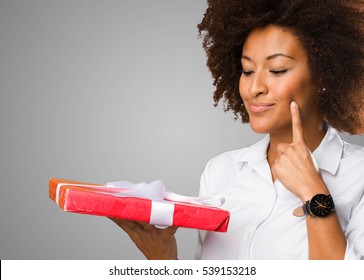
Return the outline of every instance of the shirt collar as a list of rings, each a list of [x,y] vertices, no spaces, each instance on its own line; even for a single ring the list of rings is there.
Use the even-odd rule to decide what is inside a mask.
[[[239,166],[241,166],[245,163],[246,163],[250,166],[254,165],[256,163],[263,161],[267,158],[267,150],[270,140],[269,134],[265,136],[265,137],[257,142],[250,146],[246,152],[241,155],[239,160],[238,161]]]
[[[314,150],[312,154],[316,161],[319,168],[327,171],[334,175],[335,175],[339,167],[342,156],[343,150],[343,142],[335,129],[330,126],[327,126],[327,131],[325,136],[318,147]]]
[[[343,143],[340,137],[334,128],[327,126],[327,131],[323,139],[318,147],[314,150],[313,155],[319,168],[327,171],[334,175],[336,173],[339,166],[342,155],[343,149]],[[241,168],[244,163],[246,163],[251,166],[259,162],[266,160],[267,156],[267,149],[269,144],[270,138],[268,134],[264,138],[249,147],[247,151],[241,155],[238,161],[238,164]]]

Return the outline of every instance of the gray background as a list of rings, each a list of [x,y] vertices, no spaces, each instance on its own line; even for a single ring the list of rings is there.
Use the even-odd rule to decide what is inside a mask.
[[[263,136],[252,133],[249,127],[234,121],[232,113],[224,113],[222,107],[214,108],[212,97],[212,79],[205,65],[205,55],[202,49],[196,26],[200,22],[206,6],[205,1],[188,0],[122,1],[39,1],[0,0],[0,126],[1,130],[0,161],[0,259],[143,259],[143,255],[136,249],[125,233],[105,218],[63,212],[48,197],[48,179],[54,177],[99,183],[118,180],[129,180],[135,182],[163,179],[169,189],[185,195],[197,195],[200,176],[207,161],[217,154],[251,144]],[[194,258],[197,234],[193,229],[179,229],[177,233],[180,259]],[[343,135],[344,139],[354,143],[364,144],[364,137]]]

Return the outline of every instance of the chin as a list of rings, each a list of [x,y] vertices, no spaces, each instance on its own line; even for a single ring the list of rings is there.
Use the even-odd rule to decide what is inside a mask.
[[[271,125],[270,127],[269,122],[265,121],[261,120],[263,121],[250,120],[249,124],[250,124],[251,129],[255,132],[259,134],[266,134],[270,133],[271,129]]]
[[[250,123],[250,126],[255,133],[262,134],[266,134],[270,133],[270,128],[268,126],[264,125],[259,125]]]

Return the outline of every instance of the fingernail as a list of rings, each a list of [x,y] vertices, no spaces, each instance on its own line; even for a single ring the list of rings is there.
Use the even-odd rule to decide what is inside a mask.
[[[294,101],[292,101],[291,103],[291,107],[292,106],[296,107],[297,105],[298,104]]]

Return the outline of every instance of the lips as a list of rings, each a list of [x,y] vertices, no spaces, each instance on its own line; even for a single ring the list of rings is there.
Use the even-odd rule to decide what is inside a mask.
[[[275,104],[271,103],[250,103],[249,106],[251,112],[254,113],[262,113],[267,111],[273,108]]]

